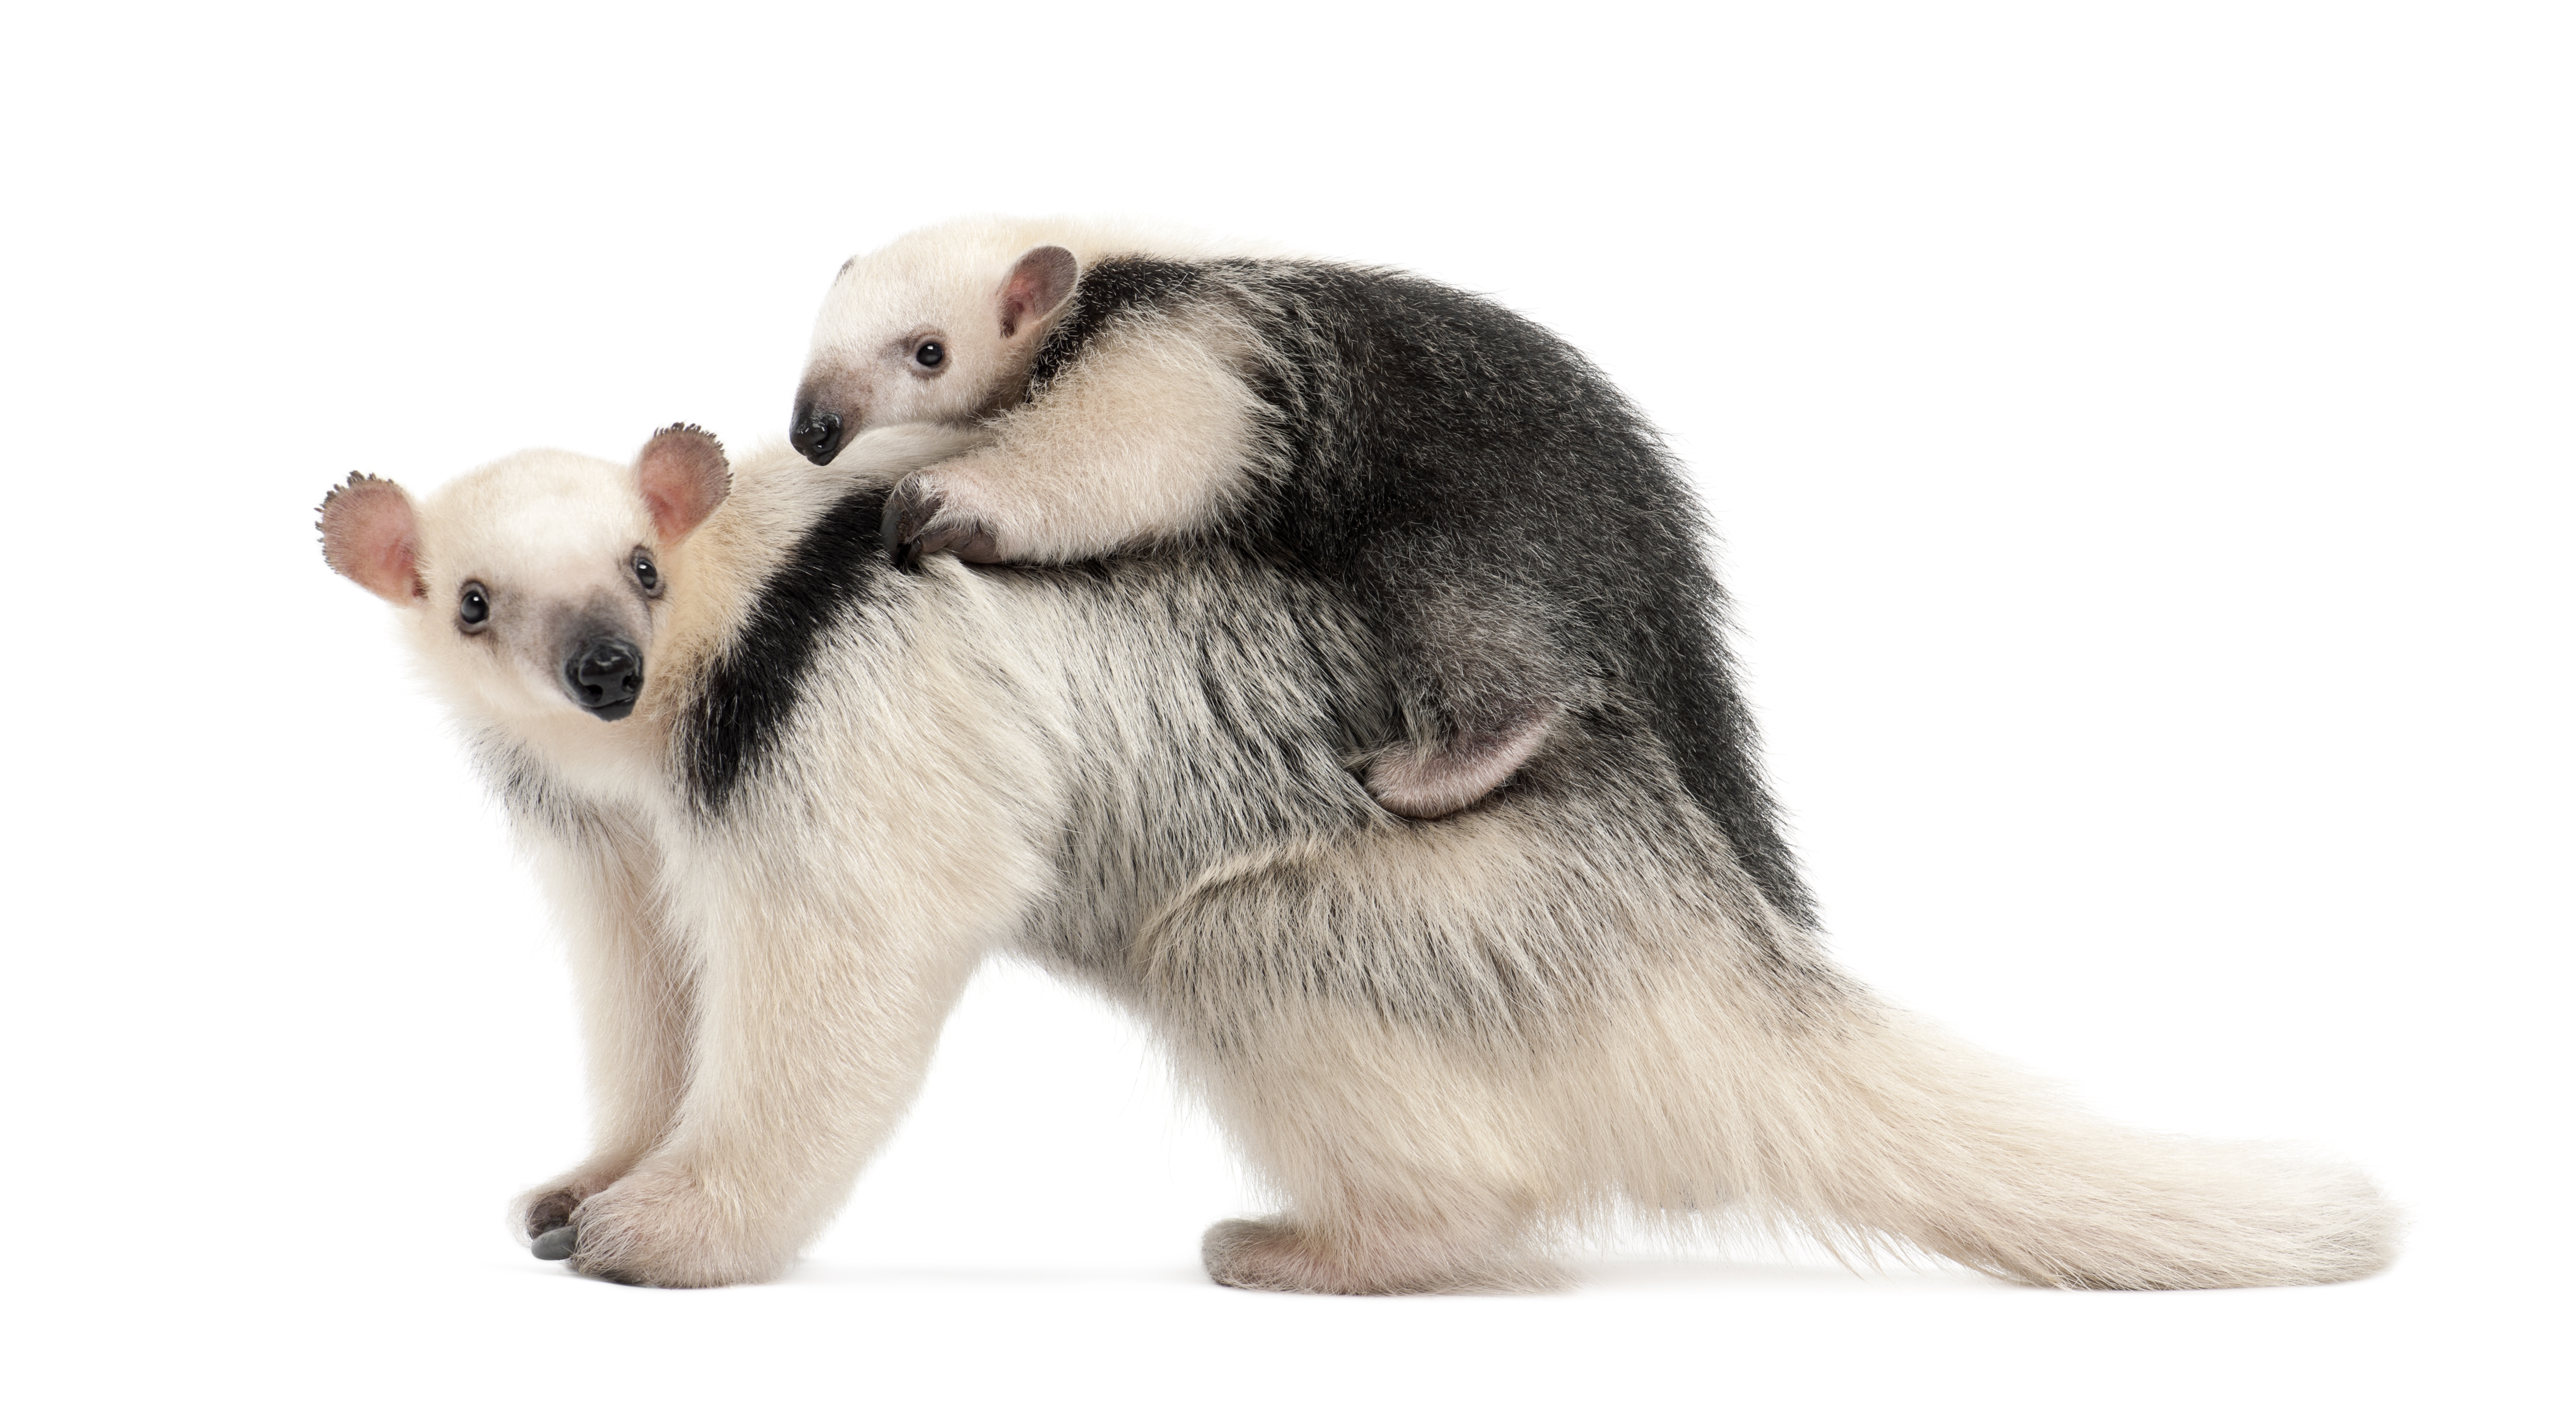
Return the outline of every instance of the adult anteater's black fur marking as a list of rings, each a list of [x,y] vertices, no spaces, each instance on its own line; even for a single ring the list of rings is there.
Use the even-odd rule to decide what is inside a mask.
[[[1722,635],[1724,596],[1703,555],[1707,528],[1661,437],[1590,362],[1554,334],[1488,300],[1402,273],[1302,261],[1115,258],[1091,266],[1032,368],[1031,401],[1113,324],[1211,301],[1239,318],[1258,343],[1251,384],[1272,415],[1258,494],[1210,533],[1309,568],[1348,593],[1382,642],[1413,717],[1449,742],[1502,733],[1550,698],[1574,712],[1618,704],[1610,719],[1643,723],[1774,907],[1805,926],[1818,922],[1757,763],[1755,734]]]
[[[881,486],[847,496],[833,506],[794,547],[764,585],[742,627],[712,665],[705,684],[685,710],[677,742],[694,801],[703,810],[718,811],[775,745],[801,699],[819,640],[848,608],[865,600],[885,565],[879,533],[887,491]]]

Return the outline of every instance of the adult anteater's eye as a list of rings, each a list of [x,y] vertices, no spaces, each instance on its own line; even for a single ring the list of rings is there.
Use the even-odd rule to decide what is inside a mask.
[[[945,356],[944,346],[935,341],[926,341],[916,348],[914,355],[915,362],[924,369],[937,369],[943,364]]]
[[[649,556],[640,550],[633,557],[631,568],[641,588],[649,594],[657,592],[659,588],[658,572]]]
[[[469,631],[479,629],[489,620],[490,606],[487,591],[478,582],[467,582],[461,590],[458,612],[459,621]]]

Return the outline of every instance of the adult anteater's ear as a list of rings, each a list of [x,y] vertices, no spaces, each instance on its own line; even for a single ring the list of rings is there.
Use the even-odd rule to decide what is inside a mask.
[[[331,568],[397,605],[427,596],[417,572],[418,520],[411,498],[394,482],[353,471],[346,484],[329,491],[320,507],[317,529],[321,531],[324,557]]]
[[[639,486],[659,534],[666,545],[678,542],[700,525],[730,491],[730,469],[720,443],[713,435],[693,425],[675,424],[658,431],[643,448],[636,463]]]
[[[1073,252],[1061,246],[1047,245],[1031,249],[1020,258],[997,292],[1000,332],[1004,338],[1014,337],[1018,331],[1054,312],[1072,293],[1080,270]]]

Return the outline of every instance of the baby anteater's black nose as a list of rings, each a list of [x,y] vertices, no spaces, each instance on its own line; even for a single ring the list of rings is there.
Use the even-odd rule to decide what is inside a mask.
[[[793,413],[790,435],[791,445],[816,465],[828,465],[843,444],[843,424],[840,417],[819,407],[814,398],[799,398]]]
[[[595,638],[577,647],[564,662],[563,673],[569,693],[577,704],[604,721],[617,721],[629,714],[642,686],[643,670],[642,652],[630,642],[618,637]]]

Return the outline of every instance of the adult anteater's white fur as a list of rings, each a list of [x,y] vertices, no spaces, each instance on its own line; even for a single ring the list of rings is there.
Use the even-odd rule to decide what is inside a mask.
[[[2363,1178],[2337,1166],[2115,1128],[1868,995],[1761,889],[1655,741],[1618,702],[1563,724],[1514,791],[1444,821],[1404,821],[1374,804],[1350,765],[1398,728],[1377,641],[1332,586],[1221,548],[1071,570],[974,569],[943,557],[902,575],[874,549],[886,487],[958,446],[932,435],[874,435],[829,470],[764,452],[700,526],[688,496],[723,493],[713,447],[684,432],[657,439],[638,470],[547,453],[497,463],[416,506],[388,483],[363,482],[325,506],[331,560],[399,605],[572,925],[601,1115],[592,1158],[522,1200],[529,1233],[571,1226],[576,1269],[628,1282],[689,1287],[773,1278],[816,1235],[913,1096],[945,1016],[982,958],[1017,949],[1141,1016],[1278,1195],[1279,1214],[1210,1230],[1208,1271],[1234,1286],[1346,1293],[1533,1289],[1559,1281],[1551,1244],[1614,1209],[1646,1209],[1687,1227],[1731,1214],[1816,1234],[1850,1252],[1892,1242],[2033,1284],[2138,1288],[2325,1282],[2366,1275],[2389,1260],[2393,1214]],[[565,604],[623,617],[646,665],[634,714],[610,722],[486,645],[565,622]],[[524,616],[466,633],[457,606],[469,580]],[[636,589],[636,551],[658,564],[661,593]]]

